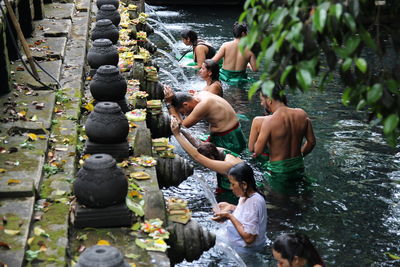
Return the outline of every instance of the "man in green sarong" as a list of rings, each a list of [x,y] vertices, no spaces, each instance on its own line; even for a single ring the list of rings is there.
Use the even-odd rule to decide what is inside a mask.
[[[247,49],[242,53],[239,48],[239,43],[241,38],[247,35],[247,26],[245,22],[240,23],[236,22],[233,27],[234,41],[225,42],[220,48],[216,55],[211,59],[217,62],[223,58],[223,65],[220,71],[220,80],[228,83],[229,84],[237,84],[249,81],[246,73],[246,69],[249,63],[251,70],[257,71],[256,58],[253,52]]]
[[[182,125],[188,128],[194,125],[201,120],[206,120],[209,124],[210,136],[209,141],[220,147],[228,149],[236,153],[240,153],[246,146],[246,140],[241,129],[239,121],[233,108],[226,100],[219,96],[207,91],[201,91],[193,96],[189,94],[180,92],[174,93],[168,88],[165,91],[165,101],[170,103],[169,108],[170,114],[176,117],[180,121]],[[185,119],[181,119],[180,114],[186,115]]]
[[[272,115],[266,116],[261,119],[254,119],[252,126],[249,142],[249,150],[254,152],[254,156],[258,156],[263,153],[266,147],[269,149],[269,161],[265,162],[264,167],[266,172],[265,177],[273,190],[278,193],[284,195],[292,195],[297,193],[298,185],[305,182],[308,183],[307,179],[304,175],[304,168],[303,157],[312,151],[316,143],[311,121],[305,111],[299,108],[289,108],[286,104],[286,98],[281,88],[276,85],[270,97],[260,92],[261,105]],[[303,138],[305,141],[303,145]]]

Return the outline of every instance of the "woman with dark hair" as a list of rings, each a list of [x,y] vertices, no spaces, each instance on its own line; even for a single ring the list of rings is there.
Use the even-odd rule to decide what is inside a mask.
[[[216,212],[212,219],[219,222],[227,220],[226,231],[226,238],[229,244],[240,254],[244,256],[258,252],[260,252],[265,248],[267,223],[267,210],[264,198],[258,191],[254,177],[253,169],[245,162],[241,162],[232,167],[228,172],[228,176],[233,193],[240,198],[237,206],[224,202],[218,204],[220,211]]]
[[[223,92],[222,85],[219,79],[219,66],[217,63],[210,59],[206,59],[202,65],[199,71],[199,75],[202,79],[206,81],[206,85],[202,90],[211,92],[212,93],[220,96],[223,97]]]
[[[273,256],[278,262],[277,267],[324,267],[325,265],[319,254],[309,239],[305,234],[296,233],[294,234],[282,234],[274,241],[273,246]]]
[[[197,33],[191,30],[186,30],[182,32],[181,33],[181,37],[184,44],[188,46],[192,46],[193,48],[193,59],[196,64],[197,62],[197,65],[193,66],[193,67],[198,69],[202,67],[203,62],[207,59],[211,59],[216,53],[216,50],[208,43],[202,40],[198,39]]]
[[[216,191],[217,195],[217,199],[227,201],[227,202],[237,204],[238,199],[232,192],[228,178],[228,171],[235,165],[243,161],[237,156],[237,154],[223,148],[217,147],[212,143],[198,141],[185,131],[181,130],[178,122],[173,116],[171,119],[171,129],[176,139],[185,151],[196,161],[202,165],[212,170],[217,172],[217,177],[218,187]]]

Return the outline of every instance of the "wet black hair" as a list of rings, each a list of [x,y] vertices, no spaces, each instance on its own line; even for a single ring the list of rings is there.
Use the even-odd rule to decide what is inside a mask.
[[[233,26],[233,30],[232,31],[235,38],[241,38],[243,33],[247,34],[247,24],[244,22],[238,23],[240,22],[235,22]]]
[[[279,101],[283,103],[287,106],[287,98],[284,90],[281,85],[276,83],[274,89],[273,87],[271,98],[275,100]],[[265,97],[271,97],[269,96],[263,92],[261,88],[257,90],[259,91],[258,92],[262,94],[264,98]]]
[[[203,143],[202,143],[198,146],[197,151],[208,158],[216,160],[224,160],[220,158],[220,154],[215,144],[209,142],[205,142]]]
[[[252,189],[260,194],[264,197],[264,195],[258,190],[254,176],[254,172],[251,166],[249,165],[245,162],[241,162],[233,166],[228,172],[228,176],[232,176],[235,180],[239,182],[239,184],[246,182],[248,186],[248,188],[252,188]],[[245,190],[245,196],[248,197],[247,190]]]
[[[300,233],[286,233],[279,236],[274,242],[272,248],[279,253],[280,253],[282,258],[287,259],[291,263],[294,259],[295,256],[302,258],[307,260],[307,265],[312,266],[318,264],[324,266],[325,265],[319,254],[309,239],[307,235]]]
[[[219,64],[214,61],[215,60],[210,59],[206,59],[204,62],[205,65],[207,70],[211,71],[211,77],[212,81],[216,81],[219,80]]]
[[[172,106],[178,109],[183,107],[183,103],[185,102],[189,102],[193,100],[193,98],[190,94],[181,92],[176,92],[173,97],[171,103]]]
[[[181,32],[181,38],[187,39],[188,37],[189,39],[192,44],[196,43],[196,42],[198,39],[197,33],[192,30],[185,30]]]

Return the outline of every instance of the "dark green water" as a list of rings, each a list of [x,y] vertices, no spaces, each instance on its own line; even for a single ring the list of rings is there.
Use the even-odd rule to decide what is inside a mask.
[[[317,141],[317,145],[314,150],[306,159],[307,173],[318,180],[314,188],[311,200],[306,202],[297,201],[280,209],[269,209],[268,238],[272,240],[281,233],[300,231],[310,236],[328,266],[400,266],[400,261],[391,260],[384,252],[400,255],[400,146],[394,149],[387,146],[381,134],[381,128],[370,126],[366,120],[366,115],[345,107],[341,103],[341,86],[339,82],[334,82],[327,87],[325,92],[293,93],[289,94],[289,106],[294,107],[301,107],[307,112],[312,120]],[[152,7],[177,40],[176,47],[181,51],[188,50],[179,39],[179,31],[188,28],[194,29],[203,38],[218,48],[224,42],[232,39],[231,28],[241,10],[226,7],[188,8]],[[215,232],[219,226],[209,220],[212,215],[209,203],[205,198],[201,187],[193,176],[176,188],[170,188],[164,191],[165,196],[175,196],[188,199],[195,219],[204,227]],[[238,113],[245,114],[250,120],[241,122],[247,136],[253,116],[262,115],[262,110],[256,97],[249,102],[245,88],[224,87],[224,96],[232,105]],[[178,266],[236,266],[223,258],[222,254],[215,250],[210,250],[194,263],[183,263]],[[205,84],[196,76],[194,71],[186,71],[191,84],[182,84],[181,87],[187,89],[201,89]],[[213,188],[216,184],[214,174],[208,170],[196,165],[196,173],[205,177]],[[179,73],[167,59],[161,59],[157,62],[183,83]],[[265,254],[260,256],[264,262],[263,266],[277,266],[268,248]],[[172,51],[160,37],[150,37],[161,49]],[[206,132],[206,124],[199,124],[192,129],[193,134]],[[262,175],[254,164],[258,180]],[[158,19],[154,12],[147,9],[153,18]],[[160,76],[163,82],[168,83],[168,77]],[[181,149],[179,153],[184,154]]]

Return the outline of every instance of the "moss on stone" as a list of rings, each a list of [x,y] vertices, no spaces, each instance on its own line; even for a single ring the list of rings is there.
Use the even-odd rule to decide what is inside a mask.
[[[4,230],[18,230],[23,231],[23,226],[28,227],[26,220],[23,219],[17,215],[12,213],[9,213],[5,214],[0,214],[0,215],[3,219],[3,223],[2,227],[4,227]],[[12,235],[6,234],[3,230],[1,231],[0,232],[0,238],[1,242],[3,242],[9,245],[11,250],[17,250],[22,249],[24,244],[21,242],[21,238],[17,235]]]

